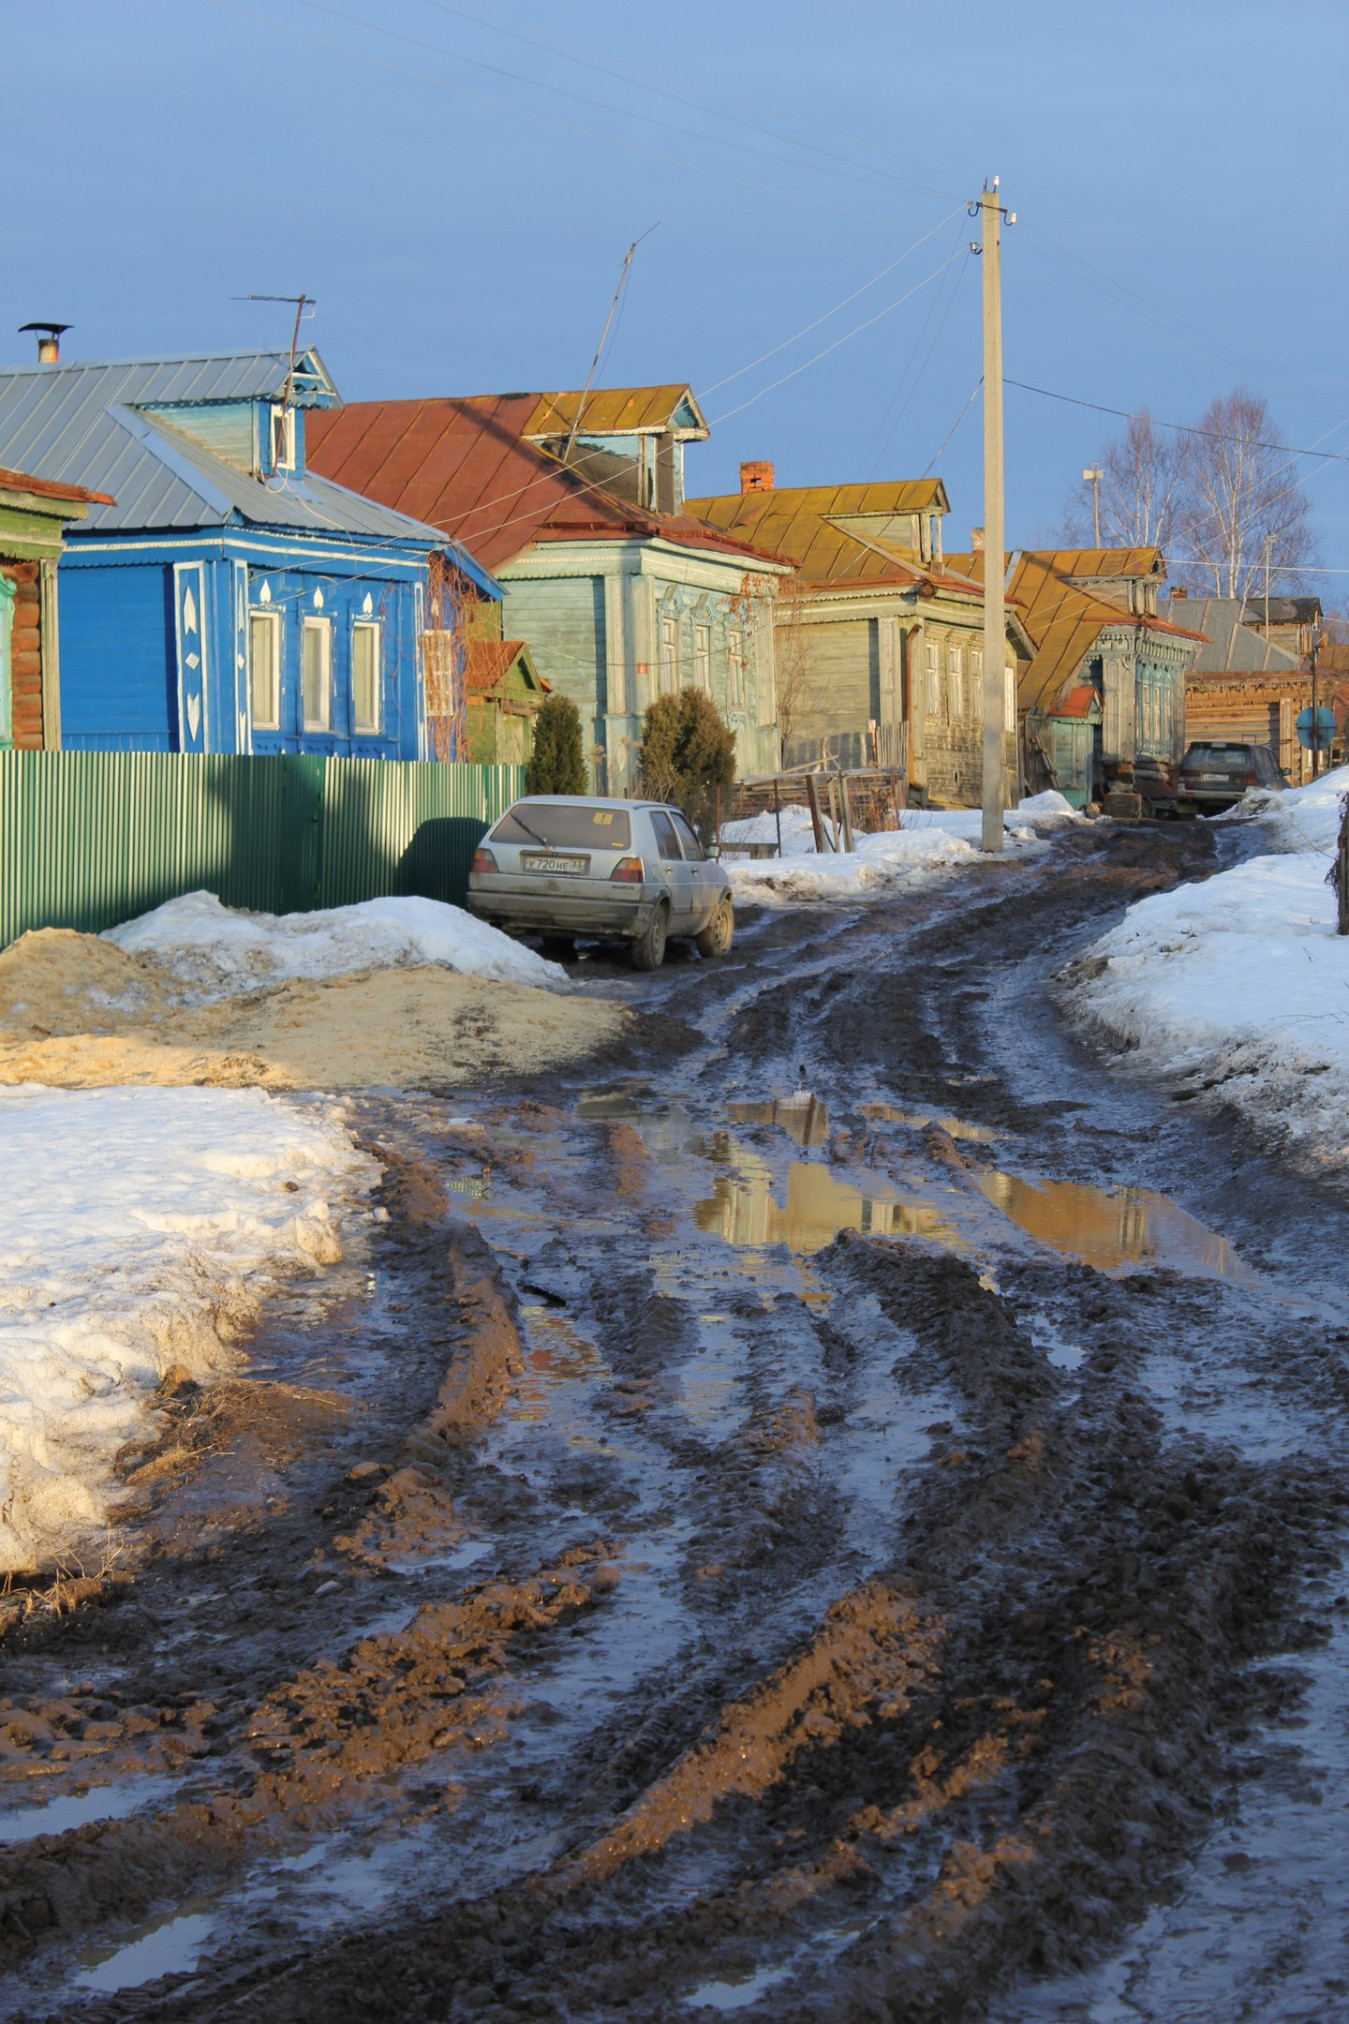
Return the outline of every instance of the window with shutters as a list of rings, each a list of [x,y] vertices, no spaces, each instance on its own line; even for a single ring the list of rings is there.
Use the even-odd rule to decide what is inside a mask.
[[[331,624],[327,619],[305,617],[302,623],[302,727],[305,731],[324,732],[329,731],[331,720]]]
[[[661,616],[659,624],[659,680],[661,693],[671,693],[679,688],[678,621],[673,613],[666,613]]]
[[[958,723],[965,718],[964,656],[962,648],[952,645],[948,650],[948,674],[951,720]]]
[[[744,667],[743,636],[739,630],[731,630],[727,637],[727,698],[729,707],[741,707],[744,702]]]
[[[711,630],[708,625],[700,624],[694,629],[694,677],[695,685],[710,695],[712,691],[711,642]]]
[[[280,728],[281,619],[279,613],[254,611],[249,614],[248,634],[250,719],[254,730],[274,730]]]
[[[356,733],[369,735],[379,732],[380,726],[381,625],[377,622],[360,621],[354,624],[352,632],[352,688],[353,728]]]
[[[925,650],[926,714],[931,717],[940,717],[942,700],[940,661],[940,649],[936,642],[928,641]]]

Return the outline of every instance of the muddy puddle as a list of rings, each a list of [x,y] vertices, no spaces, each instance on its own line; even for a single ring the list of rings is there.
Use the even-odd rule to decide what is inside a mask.
[[[1066,1181],[1035,1180],[995,1171],[983,1174],[978,1181],[985,1198],[1032,1237],[1064,1255],[1078,1258],[1105,1271],[1132,1265],[1146,1265],[1255,1284],[1261,1276],[1243,1262],[1232,1244],[1164,1195],[1140,1188],[1107,1189]]]
[[[861,1103],[858,1108],[861,1115],[876,1121],[899,1123],[917,1131],[935,1125],[955,1140],[986,1145],[1007,1134],[996,1131],[991,1127],[967,1121],[955,1116],[933,1114],[905,1109],[888,1102]]]

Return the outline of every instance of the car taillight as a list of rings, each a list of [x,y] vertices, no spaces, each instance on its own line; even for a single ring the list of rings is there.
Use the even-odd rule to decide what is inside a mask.
[[[611,874],[611,883],[644,883],[645,877],[643,861],[640,857],[626,856],[618,862]]]
[[[489,850],[479,847],[474,854],[471,866],[471,872],[475,874],[497,873],[499,868],[493,853]]]
[[[1249,786],[1256,784],[1257,777],[1254,771],[1248,771],[1245,776],[1245,784]]]

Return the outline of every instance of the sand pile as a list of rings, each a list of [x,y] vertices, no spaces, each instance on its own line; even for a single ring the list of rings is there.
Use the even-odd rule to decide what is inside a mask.
[[[202,1004],[190,985],[109,941],[64,929],[30,933],[0,954],[0,1083],[36,1082],[71,1088],[137,1083],[286,1089],[437,1086],[470,1082],[494,1073],[536,1073],[615,1044],[639,1015],[621,1006],[517,983],[493,981],[438,967],[379,969],[335,978],[295,980]]]

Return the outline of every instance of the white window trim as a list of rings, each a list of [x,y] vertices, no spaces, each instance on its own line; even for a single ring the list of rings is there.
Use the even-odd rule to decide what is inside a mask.
[[[275,471],[294,471],[296,467],[296,411],[292,405],[272,404],[270,413],[271,468]]]
[[[300,667],[300,710],[302,731],[328,734],[332,726],[332,627],[330,619],[305,616],[302,620]],[[319,632],[324,642],[322,656],[323,688],[323,717],[321,721],[310,719],[306,713],[305,682],[305,642],[311,630]]]
[[[697,623],[694,629],[694,685],[711,695],[713,691],[712,660],[712,627],[706,623]]]
[[[249,613],[248,636],[248,700],[250,723],[254,730],[277,731],[281,728],[281,620],[279,613],[252,608]],[[266,629],[270,664],[272,713],[268,718],[260,718],[255,711],[255,691],[254,644],[255,629]]]
[[[382,689],[383,683],[382,624],[379,620],[362,618],[353,621],[351,632],[351,661],[352,733],[359,736],[379,736],[382,728]],[[356,670],[355,644],[358,634],[371,633],[374,638],[374,714],[372,722],[362,722],[357,719]]]
[[[728,707],[743,708],[745,699],[744,678],[744,644],[742,631],[733,628],[727,634],[727,693]]]

